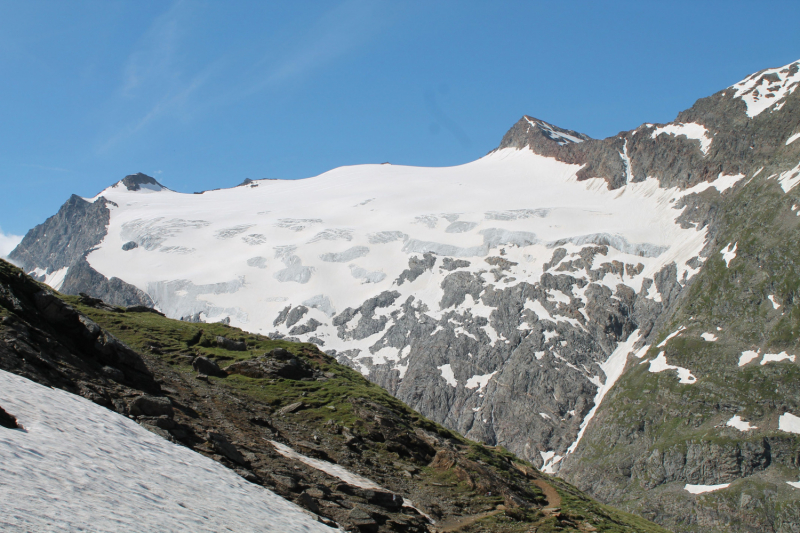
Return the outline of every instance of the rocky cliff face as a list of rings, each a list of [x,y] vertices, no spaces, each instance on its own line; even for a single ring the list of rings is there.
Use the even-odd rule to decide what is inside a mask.
[[[197,324],[173,321],[145,307],[119,308],[87,296],[63,298],[0,259],[0,374],[13,373],[50,387],[66,390],[129,418],[159,436],[211,458],[254,484],[263,486],[306,509],[312,517],[332,528],[363,532],[502,531],[589,531],[661,533],[665,530],[645,520],[596,503],[563,481],[544,475],[503,449],[492,449],[467,440],[426,419],[309,344],[275,341],[220,324]],[[43,502],[47,495],[12,493],[0,502],[6,526],[25,528],[25,524],[45,523],[54,528],[95,527],[76,511],[61,513]],[[180,497],[164,491],[157,476],[135,490],[164,505],[188,507]],[[69,486],[77,481],[34,469],[24,474]],[[0,432],[18,428],[17,420],[0,405]],[[97,495],[92,481],[77,480],[87,498],[118,496],[106,493]],[[35,397],[15,398],[6,390],[1,401],[37,402]],[[16,482],[14,469],[3,478],[7,484]],[[87,440],[93,439],[89,424],[81,428]],[[273,524],[256,524],[269,530]]]
[[[110,217],[110,208],[117,207],[113,202],[108,202],[105,198],[91,203],[73,194],[54,216],[29,231],[8,257],[39,281],[47,282],[52,286],[69,294],[85,293],[103,299],[115,305],[130,306],[136,305],[153,306],[152,299],[144,292],[116,277],[109,279],[92,268],[84,257],[101,243],[106,235]],[[121,180],[129,190],[139,190],[142,184],[154,186],[155,180],[142,174],[135,174]]]
[[[145,293],[166,315],[201,321],[224,321],[279,338],[312,342],[436,421],[483,442],[503,445],[551,473],[556,471],[603,500],[612,501],[679,530],[790,531],[798,516],[795,492],[797,442],[790,416],[799,416],[796,394],[788,389],[797,367],[792,303],[796,289],[792,272],[797,205],[795,186],[800,179],[800,105],[798,63],[761,72],[698,102],[669,125],[646,124],[602,141],[525,116],[505,135],[498,149],[479,161],[451,169],[414,169],[389,165],[343,168],[302,183],[256,182],[230,190],[188,195],[122,182],[93,198],[91,205],[115,202],[100,242],[86,237],[83,252],[88,267]],[[27,235],[17,252],[28,272],[45,274],[63,238],[50,247]],[[726,422],[757,407],[758,429],[739,430]],[[732,486],[696,496],[683,486],[728,484]],[[739,366],[735,354],[757,353],[764,363]],[[657,347],[682,326],[687,328]],[[134,194],[138,208],[127,207]]]

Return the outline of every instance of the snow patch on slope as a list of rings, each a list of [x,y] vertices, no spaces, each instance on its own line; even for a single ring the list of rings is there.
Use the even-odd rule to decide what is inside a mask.
[[[330,528],[317,522],[298,507],[266,489],[246,481],[232,471],[210,459],[155,435],[127,418],[76,395],[42,386],[19,376],[0,370],[0,400],[4,409],[15,415],[25,430],[0,429],[0,515],[6,528],[22,531],[81,531],[116,532],[120,531],[213,532],[228,530],[247,532],[264,531],[265,526],[284,532],[330,532]]]
[[[723,483],[725,484],[709,485],[700,485],[686,484],[684,489],[692,494],[700,494],[719,490],[727,488],[731,483]]]
[[[665,356],[665,352],[661,351],[655,359],[651,360],[649,370],[652,373],[659,373],[668,370],[676,370],[679,378],[679,382],[683,384],[692,384],[696,382],[696,377],[691,374],[691,371],[685,368],[668,364]]]
[[[784,360],[788,360],[792,362],[796,361],[796,356],[787,354],[785,351],[783,351],[777,354],[773,354],[765,353],[760,364],[763,366],[771,362],[779,362]]]
[[[594,406],[586,416],[583,421],[576,439],[567,450],[567,454],[573,453],[577,447],[589,423],[592,419],[599,408],[604,397],[617,381],[624,371],[627,361],[628,356],[633,353],[635,344],[640,340],[640,333],[638,329],[629,335],[626,341],[619,343],[614,351],[604,363],[600,365],[605,375],[605,383],[600,383],[599,378],[595,378],[598,389],[594,401]],[[638,352],[646,352],[649,347],[648,345]]]
[[[653,139],[662,134],[667,134],[675,136],[684,136],[689,139],[698,141],[701,150],[706,156],[712,143],[712,139],[708,134],[708,130],[702,125],[695,123],[679,123],[677,124],[671,124],[655,128],[651,135]]]
[[[777,104],[794,92],[800,82],[800,62],[793,62],[783,67],[767,69],[749,76],[731,87],[735,90],[734,97],[742,99],[746,103],[748,117],[752,118],[760,114],[772,106]]]
[[[736,257],[736,250],[737,252],[738,243],[729,243],[725,248],[720,251],[722,257],[726,264],[726,267],[729,267],[730,262]]]
[[[786,194],[800,183],[800,162],[795,167],[791,169],[781,173],[777,178],[779,183]]]
[[[726,426],[732,427],[740,431],[745,432],[750,430],[757,429],[757,427],[750,424],[750,422],[742,420],[739,415],[736,415],[730,419],[726,422]]]
[[[747,350],[742,352],[739,359],[738,366],[740,367],[744,366],[754,360],[758,358],[760,354],[760,350],[758,351]]]
[[[451,386],[455,388],[459,384],[455,378],[451,365],[449,363],[437,367],[441,374],[442,378]]]
[[[779,419],[779,430],[787,432],[796,434],[800,434],[800,417],[794,415],[790,413],[783,413]]]

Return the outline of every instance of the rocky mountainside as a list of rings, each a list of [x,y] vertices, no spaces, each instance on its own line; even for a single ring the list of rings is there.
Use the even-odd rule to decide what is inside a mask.
[[[794,197],[800,174],[800,63],[760,72],[697,103],[669,124],[648,124],[600,141],[525,115],[503,138],[498,149],[474,163],[438,170],[375,164],[342,168],[303,181],[253,181],[232,189],[189,195],[169,191],[153,180],[136,189],[123,180],[91,199],[71,199],[56,216],[31,231],[10,257],[26,271],[62,291],[88,293],[122,305],[152,305],[170,317],[196,322],[223,322],[272,337],[311,342],[432,419],[477,441],[503,446],[548,472],[557,473],[594,495],[682,531],[792,531],[800,516],[797,506],[798,395],[790,386],[797,367],[793,315],[793,231],[800,202]],[[741,431],[752,411],[760,421]],[[745,353],[759,356],[740,367]]]
[[[563,481],[547,476],[503,449],[487,447],[468,440],[421,416],[352,370],[319,351],[315,345],[272,340],[220,324],[193,324],[169,319],[147,307],[115,307],[89,296],[65,297],[34,281],[6,262],[0,261],[0,377],[5,385],[0,395],[0,433],[6,443],[18,428],[17,409],[46,401],[40,392],[23,398],[7,376],[14,375],[80,396],[132,420],[157,435],[216,461],[254,485],[236,489],[241,499],[259,485],[297,504],[321,525],[353,531],[557,531],[660,532],[665,530],[647,521],[596,503]],[[93,493],[93,473],[76,480],[77,470],[38,472],[36,466],[14,470],[22,457],[6,457],[6,445],[0,447],[4,484],[0,506],[4,531],[57,530],[88,527],[82,520],[87,503],[100,496],[100,506],[114,500],[126,480],[120,479],[100,495]],[[149,478],[133,495],[148,494],[153,508],[140,510],[139,522],[112,508],[116,526],[91,518],[91,529],[111,531],[153,522],[177,495],[165,496],[157,478]],[[50,479],[61,488],[56,503],[70,498],[72,483],[82,498],[60,514],[57,505],[45,504],[48,489],[17,490],[41,479]],[[79,447],[101,437],[88,431],[103,414],[97,413],[82,422],[83,442],[72,443]],[[252,531],[288,531],[277,516],[264,523],[246,523]],[[25,419],[27,439],[25,457],[31,456],[31,443],[44,428]],[[232,509],[218,509],[213,519],[235,524]],[[187,523],[194,523],[198,516],[184,503],[177,503]],[[174,477],[180,478],[181,465],[162,465]],[[215,531],[212,524],[199,520],[196,531]],[[198,462],[183,453],[184,469]],[[261,509],[251,508],[251,520],[262,518]],[[149,460],[156,445],[143,443]],[[163,530],[172,530],[171,519],[164,518]],[[215,504],[199,500],[200,510]],[[212,498],[230,498],[221,492]]]

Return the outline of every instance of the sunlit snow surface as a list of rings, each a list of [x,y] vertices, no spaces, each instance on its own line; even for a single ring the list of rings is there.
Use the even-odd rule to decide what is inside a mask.
[[[676,370],[680,383],[685,384],[691,384],[695,383],[697,378],[693,375],[692,375],[690,370],[683,367],[668,364],[664,353],[663,351],[659,353],[657,357],[650,362],[649,371],[652,373],[659,373],[668,370]]]
[[[42,386],[16,375],[0,371],[0,406],[16,417],[25,430],[0,429],[0,531],[115,532],[123,531],[196,532],[329,532],[333,530],[317,522],[298,507],[262,487],[249,483],[233,472],[208,458],[156,436],[129,419],[75,395]]]
[[[757,429],[757,427],[750,424],[750,422],[742,420],[739,415],[736,415],[730,419],[726,422],[726,426],[732,427],[741,431],[745,432],[753,429]]]
[[[684,488],[687,491],[693,494],[700,494],[714,491],[726,488],[731,484],[726,482],[725,484],[711,485],[698,485],[686,484]]]
[[[322,460],[308,457],[297,452],[287,445],[274,441],[269,441],[275,448],[277,452],[287,458],[297,460],[329,475],[337,478],[351,485],[367,489],[384,490],[381,486],[369,479],[354,473],[339,465]]]
[[[726,264],[726,268],[730,266],[730,262],[736,257],[736,253],[738,245],[738,243],[729,243],[725,248],[720,251],[722,257]]]
[[[769,69],[753,74],[742,81],[732,86],[735,91],[734,97],[743,99],[747,107],[747,114],[751,119],[773,106],[773,110],[779,110],[782,106],[782,100],[797,89],[800,79],[800,62],[795,62],[782,67]]]
[[[701,151],[706,155],[712,143],[712,139],[709,135],[707,129],[702,125],[694,123],[677,123],[655,128],[651,135],[652,139],[661,134],[667,134],[677,136],[684,136],[689,139],[698,141]]]
[[[411,257],[427,252],[470,260],[468,271],[488,270],[483,258],[505,251],[507,260],[518,263],[507,272],[517,283],[537,281],[557,242],[573,253],[599,239],[612,245],[606,259],[645,265],[642,273],[623,279],[610,275],[599,281],[613,289],[622,281],[639,292],[643,278],[652,278],[664,265],[676,261],[679,279],[697,272],[685,264],[703,248],[707,230],[683,229],[674,221],[683,211],[675,208],[677,198],[715,186],[724,191],[742,178],[728,175],[686,190],[660,188],[655,178],[610,191],[602,179],[576,180],[577,167],[524,150],[504,149],[461,167],[421,168],[390,165],[363,165],[336,169],[315,178],[294,181],[264,180],[245,186],[193,195],[171,192],[129,191],[123,186],[110,187],[100,194],[113,202],[108,236],[87,258],[93,267],[108,277],[116,276],[146,291],[169,317],[199,314],[208,322],[230,317],[232,325],[254,332],[287,334],[291,327],[271,325],[285,306],[304,304],[311,308],[307,316],[324,324],[316,331],[300,338],[316,337],[325,341],[325,349],[367,351],[378,339],[345,340],[339,337],[330,317],[388,289],[400,292],[396,306],[412,295],[436,319],[443,291],[439,284],[447,273],[435,269],[399,286],[396,281]],[[493,309],[481,310],[479,300],[470,310],[486,317]],[[406,363],[396,353],[388,359],[399,367]],[[376,309],[377,316],[389,316],[395,308]],[[135,241],[139,247],[123,252],[123,243]],[[490,338],[496,337],[490,325],[485,328]]]
[[[760,352],[758,351],[748,350],[742,352],[739,359],[738,366],[740,367],[744,366],[755,359],[759,358]]]
[[[791,433],[800,434],[800,417],[794,415],[790,413],[783,413],[779,419],[779,429],[783,431]]]

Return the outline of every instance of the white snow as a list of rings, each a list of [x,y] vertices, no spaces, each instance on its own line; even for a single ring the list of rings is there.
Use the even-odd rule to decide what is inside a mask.
[[[551,416],[546,413],[540,412],[539,415],[543,418],[547,420],[551,420]]]
[[[784,360],[788,360],[794,362],[797,356],[788,354],[784,351],[777,354],[773,354],[765,353],[760,364],[765,365],[771,362],[779,362]]]
[[[796,482],[788,482],[786,483],[793,487],[796,488],[800,489],[800,481]]]
[[[444,364],[444,365],[436,367],[440,370],[442,378],[451,386],[455,388],[458,384],[456,379],[455,379],[453,371],[450,364]]]
[[[800,162],[796,166],[791,169],[781,173],[777,178],[784,192],[788,192],[798,185],[800,182]]]
[[[799,417],[787,412],[781,415],[779,419],[779,430],[791,433],[800,434],[800,417]]]
[[[790,69],[799,63],[795,62],[782,67],[762,71],[751,75],[731,87],[735,90],[734,98],[741,98],[747,106],[747,115],[752,118],[774,105],[779,109],[777,104],[783,100],[796,89],[800,80],[800,70],[790,75]],[[773,78],[777,78],[776,82]]]
[[[69,267],[65,267],[46,275],[44,283],[56,290],[60,290],[61,286],[62,286],[66,276]]]
[[[725,248],[720,251],[722,257],[726,264],[726,267],[729,267],[730,262],[736,257],[736,251],[739,243],[729,243]]]
[[[701,336],[705,341],[710,342],[716,341],[717,339],[716,335],[712,333],[708,332],[701,334]]]
[[[278,453],[285,457],[296,460],[341,480],[351,485],[366,489],[377,490],[384,490],[381,486],[369,479],[354,473],[339,465],[315,458],[308,457],[295,451],[291,447],[273,440],[268,441],[273,445]]]
[[[681,384],[692,384],[696,382],[696,377],[691,374],[690,370],[685,368],[668,364],[665,356],[665,352],[661,351],[657,357],[650,362],[649,372],[654,373],[658,373],[667,370],[676,370]]]
[[[759,357],[761,351],[756,351],[748,350],[741,353],[738,365],[740,367],[744,366],[755,359]]]
[[[486,386],[491,378],[498,372],[496,371],[490,373],[482,375],[475,375],[468,379],[465,385],[465,387],[469,389],[473,389],[477,388],[480,393]]]
[[[391,316],[413,295],[415,308],[437,320],[454,308],[439,309],[444,293],[441,282],[450,272],[439,268],[443,257],[464,258],[472,264],[459,269],[476,275],[482,270],[486,283],[495,283],[483,259],[504,250],[513,265],[504,274],[516,284],[539,282],[542,265],[550,260],[554,242],[574,253],[599,242],[610,244],[606,259],[645,266],[640,275],[608,275],[598,282],[615,289],[620,282],[639,292],[645,279],[652,279],[665,265],[676,262],[680,281],[697,272],[685,264],[705,247],[708,228],[684,228],[676,221],[683,211],[675,200],[713,187],[722,192],[739,181],[739,176],[721,176],[688,189],[662,188],[654,177],[610,191],[604,179],[577,180],[580,168],[523,150],[502,149],[466,165],[444,168],[420,168],[397,165],[362,165],[338,168],[316,177],[300,180],[261,180],[256,187],[240,187],[187,195],[168,190],[150,194],[114,186],[98,194],[115,203],[105,239],[87,258],[93,268],[109,278],[118,277],[148,293],[161,311],[173,318],[201,313],[209,323],[230,318],[231,325],[253,332],[289,334],[290,326],[272,323],[285,307],[315,302],[298,326],[313,318],[322,324],[314,332],[296,335],[299,339],[324,338],[326,349],[359,354],[350,358],[365,376],[378,364],[403,372],[419,354],[399,359],[388,349],[372,355],[372,349],[403,314]],[[386,290],[401,293],[391,308],[377,308],[375,314],[388,320],[384,330],[363,340],[344,339],[330,317],[348,307],[355,309]],[[543,319],[581,327],[576,318],[559,312],[570,293],[548,292],[548,300],[525,305]],[[396,283],[412,256],[421,259],[425,252],[437,253],[436,265],[411,282]],[[470,295],[454,311],[489,318],[495,310],[479,297]],[[480,332],[460,326],[456,333],[465,340],[488,336],[490,344],[504,343],[489,321]],[[121,250],[128,240],[140,244],[136,249]],[[361,318],[357,316],[344,327],[351,332]],[[581,292],[573,287],[572,294],[581,299]]]
[[[758,428],[755,426],[751,426],[749,422],[742,420],[739,415],[736,415],[726,422],[726,426],[732,427],[741,431],[745,432],[754,429]]]
[[[727,488],[731,483],[723,483],[725,484],[709,485],[700,485],[686,484],[684,489],[692,494],[700,494],[710,492]]]
[[[670,334],[662,341],[657,345],[658,348],[662,348],[666,346],[667,342],[679,334],[687,328],[684,326],[680,326],[679,329],[674,332]]]
[[[774,295],[769,295],[768,298],[772,304],[775,310],[776,309],[777,310],[780,306],[780,304],[774,299]]]
[[[553,451],[549,451],[547,452],[540,452],[540,454],[544,460],[544,464],[541,469],[542,472],[549,474],[555,474],[557,469],[556,466],[563,458],[562,456],[558,455]]]
[[[787,146],[795,141],[795,140],[800,139],[800,133],[795,133],[788,138],[785,144]]]
[[[708,131],[704,126],[696,123],[677,123],[655,128],[650,137],[654,139],[659,135],[666,134],[677,136],[684,136],[690,139],[698,141],[702,152],[706,155],[712,143],[712,138],[709,136]]]
[[[16,417],[26,430],[0,429],[0,519],[3,531],[82,531],[103,532],[136,531],[182,532],[186,531],[213,532],[223,531],[328,532],[332,530],[318,522],[300,508],[266,489],[246,481],[235,473],[212,460],[153,434],[131,420],[76,395],[42,386],[16,375],[0,371],[0,405]]]
[[[534,122],[525,117],[527,121],[531,126],[543,128],[552,139],[562,146],[571,143],[579,143],[583,142],[583,139],[558,131],[551,125],[543,121]]]
[[[614,351],[604,363],[600,365],[605,375],[605,383],[600,383],[598,378],[596,384],[598,388],[594,401],[594,405],[582,422],[576,439],[570,446],[567,451],[567,455],[573,452],[577,447],[590,422],[599,408],[604,397],[617,381],[624,371],[627,361],[628,356],[634,351],[634,346],[640,339],[640,333],[638,329],[629,335],[627,339],[623,342],[619,343]],[[643,354],[650,347],[645,346]]]

